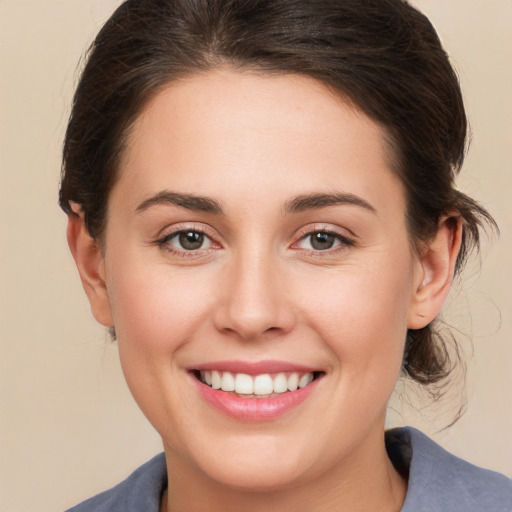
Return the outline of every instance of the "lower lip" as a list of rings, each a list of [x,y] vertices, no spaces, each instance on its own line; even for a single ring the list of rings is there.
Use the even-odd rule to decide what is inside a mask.
[[[191,376],[204,399],[220,411],[233,418],[242,421],[254,422],[261,421],[268,421],[276,419],[291,411],[305,401],[315,389],[320,379],[315,379],[312,383],[305,387],[292,392],[287,392],[267,398],[245,398],[232,393],[214,389],[200,382],[195,376]]]

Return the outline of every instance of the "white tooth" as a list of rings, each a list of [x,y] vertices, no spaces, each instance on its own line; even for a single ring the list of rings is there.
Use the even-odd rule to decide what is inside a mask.
[[[212,384],[212,375],[211,371],[205,371],[204,374],[203,378],[206,383],[207,384],[211,386]]]
[[[213,389],[220,389],[221,387],[222,379],[221,374],[217,371],[213,370],[211,374],[211,379],[212,383],[211,385]]]
[[[235,391],[240,394],[253,394],[253,380],[251,376],[246,374],[237,374],[235,378]]]
[[[266,374],[258,375],[254,380],[254,386],[253,393],[259,395],[264,395],[273,393],[273,381],[270,375]]]
[[[312,382],[313,378],[313,374],[311,373],[307,373],[300,378],[298,386],[300,387],[298,388],[302,388],[306,386]]]
[[[281,374],[276,375],[274,379],[273,380],[273,389],[274,393],[283,393],[287,391],[288,390],[287,385],[287,379],[285,374],[283,373],[279,373]]]
[[[234,376],[229,372],[224,372],[222,376],[221,390],[229,392],[235,390],[235,383]]]
[[[287,381],[287,387],[289,391],[293,391],[297,390],[299,383],[299,377],[298,373],[292,373],[289,377]]]

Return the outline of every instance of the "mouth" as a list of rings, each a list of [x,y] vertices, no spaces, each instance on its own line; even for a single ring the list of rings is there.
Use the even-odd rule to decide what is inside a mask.
[[[281,417],[287,417],[299,409],[304,402],[313,403],[308,397],[316,395],[315,390],[322,386],[326,372],[293,363],[269,360],[256,362],[230,360],[212,362],[189,368],[188,373],[201,397],[216,410],[236,420],[244,422],[263,422],[276,420]]]
[[[237,373],[228,371],[216,370],[193,370],[192,373],[196,379],[204,385],[214,390],[222,391],[243,398],[253,398],[257,399],[270,398],[292,393],[310,386],[314,381],[319,379],[325,373],[321,371],[297,371],[273,373],[264,373],[252,375],[245,373]]]

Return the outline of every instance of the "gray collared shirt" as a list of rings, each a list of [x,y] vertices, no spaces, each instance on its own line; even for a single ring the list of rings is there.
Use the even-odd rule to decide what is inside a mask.
[[[401,512],[512,512],[512,481],[503,475],[477,467],[450,454],[419,431],[413,428],[408,427],[390,430],[386,434],[386,446],[390,457],[397,470],[408,477],[408,490]],[[139,468],[125,480],[113,488],[94,497],[68,510],[67,512],[158,512],[161,495],[167,486],[166,462],[164,454],[160,454]]]

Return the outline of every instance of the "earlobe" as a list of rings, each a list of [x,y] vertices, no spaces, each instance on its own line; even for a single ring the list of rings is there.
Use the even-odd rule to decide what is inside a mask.
[[[68,214],[67,239],[70,250],[77,266],[84,289],[88,297],[93,315],[100,324],[109,327],[113,326],[112,314],[108,297],[105,276],[104,260],[98,242],[90,236],[85,226],[83,213],[80,207],[76,204],[72,204],[73,213]]]
[[[439,313],[449,293],[454,275],[456,261],[461,246],[463,225],[460,217],[445,217],[440,221],[437,232],[427,245],[418,260],[417,282],[409,312],[408,323],[408,329],[421,329],[434,320]]]

